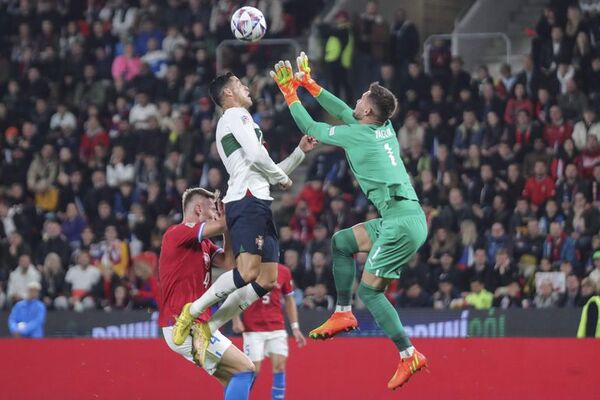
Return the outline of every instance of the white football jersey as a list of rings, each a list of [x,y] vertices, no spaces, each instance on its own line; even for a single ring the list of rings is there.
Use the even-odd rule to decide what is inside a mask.
[[[218,122],[216,132],[216,142],[219,155],[230,177],[226,195],[223,200],[226,203],[244,198],[248,189],[257,199],[272,200],[270,196],[270,185],[286,183],[289,179],[288,175],[304,160],[304,153],[300,148],[296,148],[290,156],[278,164],[274,163],[263,144],[263,134],[259,127],[253,120],[251,115],[245,108],[237,107],[227,108]]]

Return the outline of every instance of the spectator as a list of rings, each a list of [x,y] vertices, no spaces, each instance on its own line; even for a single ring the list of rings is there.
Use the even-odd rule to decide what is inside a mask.
[[[119,239],[116,227],[113,225],[108,225],[104,231],[104,240],[99,243],[92,252],[92,257],[96,266],[110,266],[119,277],[124,277],[129,266],[129,251],[127,243]]]
[[[334,305],[333,297],[329,295],[325,284],[319,283],[315,285],[305,289],[305,296],[302,305],[304,308],[318,310],[332,310]]]
[[[132,297],[132,302],[133,308],[142,309],[157,309],[158,291],[158,281],[154,273],[153,266],[149,264],[144,259],[137,259],[133,264],[133,269],[135,277],[130,293]]]
[[[19,257],[18,266],[11,272],[8,280],[7,291],[7,296],[12,305],[26,298],[28,293],[28,285],[33,282],[40,284],[41,276],[38,270],[31,263],[30,255],[24,254]]]
[[[392,27],[390,40],[392,60],[397,71],[402,75],[406,73],[408,64],[415,60],[420,47],[419,38],[419,33],[414,23],[407,19],[406,11],[402,8],[398,8],[394,14],[395,19]]]
[[[423,143],[425,136],[425,132],[422,126],[418,124],[417,112],[408,112],[404,120],[404,125],[399,129],[398,134],[398,140],[403,153],[407,151],[411,146],[414,141],[418,141],[421,143]]]
[[[491,308],[493,303],[493,294],[487,291],[484,287],[483,282],[478,278],[474,278],[471,282],[471,291],[466,296],[464,300],[464,304],[468,306],[472,307],[477,310],[485,310]]]
[[[136,97],[136,103],[131,110],[129,116],[129,121],[134,128],[138,130],[145,129],[149,128],[149,121],[150,117],[158,117],[159,115],[158,109],[155,104],[149,103],[149,98],[148,94],[141,92]]]
[[[27,183],[28,189],[35,193],[36,206],[46,211],[54,211],[58,204],[58,191],[55,186],[55,182],[58,174],[58,165],[56,161],[53,147],[50,144],[44,145],[39,155],[36,155],[27,172]]]
[[[60,257],[55,253],[49,253],[44,260],[44,264],[42,267],[41,290],[42,300],[46,308],[60,310],[64,310],[68,308],[68,303],[66,295],[65,274],[62,266]]]
[[[407,290],[399,297],[398,302],[398,306],[403,308],[408,307],[418,307],[416,308],[425,307],[432,307],[432,299],[423,289],[418,283],[414,282],[408,286]]]
[[[304,278],[303,285],[305,288],[305,295],[308,296],[311,290],[318,284],[324,285],[326,289],[326,294],[330,295],[335,293],[335,290],[333,276],[329,262],[321,252],[315,252],[312,256],[312,261],[311,269],[309,269]]]
[[[79,159],[85,163],[89,163],[93,157],[97,154],[97,148],[101,147],[106,151],[111,143],[108,135],[104,129],[100,124],[97,117],[91,116],[84,125],[84,134],[81,141],[79,152]]]
[[[121,281],[117,275],[113,272],[111,267],[103,266],[101,269],[101,277],[92,290],[93,296],[96,300],[98,308],[100,308],[106,311],[110,311],[115,303],[115,293],[116,289],[121,283]]]
[[[50,220],[45,223],[42,241],[38,246],[35,259],[36,265],[42,265],[46,257],[50,253],[56,253],[61,259],[62,264],[67,265],[70,260],[71,250],[69,244],[61,232],[61,225],[56,221]]]
[[[564,120],[562,112],[559,106],[554,105],[550,107],[550,121],[544,128],[543,136],[547,147],[554,153],[556,153],[558,149],[566,139],[570,137],[572,132],[572,126]]]
[[[580,282],[578,277],[574,274],[569,274],[566,279],[566,290],[561,296],[558,302],[558,307],[582,307],[580,289]],[[600,253],[598,256],[600,257]]]
[[[456,130],[454,138],[453,149],[454,155],[460,159],[466,158],[468,152],[468,148],[472,145],[480,146],[482,142],[482,130],[476,118],[475,110],[470,109],[463,112],[463,122]]]
[[[600,250],[596,250],[592,255],[593,265],[594,268],[587,277],[593,282],[596,287],[600,287]]]
[[[511,281],[508,285],[501,287],[497,288],[494,294],[494,299],[493,306],[499,308],[503,309],[516,308],[523,308],[527,306],[527,302],[524,301],[522,297],[521,289],[517,281]]]
[[[310,241],[306,247],[307,258],[308,257],[312,258],[312,255],[316,252],[321,252],[328,260],[331,256],[331,241],[329,238],[330,236],[325,225],[320,223],[315,226],[313,233],[313,240]]]
[[[455,288],[453,283],[446,274],[442,274],[439,279],[438,287],[438,291],[435,292],[432,298],[433,300],[433,308],[438,310],[449,309],[455,307],[456,301],[454,300],[460,299],[460,294]]]
[[[594,109],[588,107],[583,110],[583,117],[580,121],[575,124],[573,131],[572,137],[575,144],[576,148],[580,151],[584,149],[587,143],[588,136],[592,135],[596,137],[600,142],[600,123],[596,119],[596,113]]]
[[[90,256],[87,251],[81,251],[78,257],[78,264],[70,267],[67,272],[65,279],[70,289],[69,304],[72,305],[75,311],[81,311],[95,308],[95,301],[92,290],[100,279],[100,273],[98,269],[92,265]]]
[[[115,81],[123,80],[126,81],[130,81],[138,75],[142,64],[140,58],[135,55],[133,45],[129,43],[124,46],[123,54],[116,57],[113,62],[112,67],[112,76]]]
[[[298,196],[297,201],[305,201],[311,214],[318,217],[322,213],[324,206],[325,195],[323,191],[323,181],[315,179],[306,183],[302,190]]]
[[[534,299],[534,304],[536,308],[553,308],[558,306],[558,302],[559,298],[558,294],[553,290],[553,285],[551,281],[547,280],[541,283],[541,289],[536,295]]]
[[[44,337],[44,327],[46,316],[46,310],[44,305],[39,299],[41,287],[40,283],[35,280],[27,284],[27,298],[17,302],[11,311],[8,321],[9,325],[9,330],[13,337],[18,338],[40,338]]]
[[[511,261],[509,253],[506,249],[499,249],[496,253],[494,266],[493,267],[489,279],[489,287],[495,291],[497,288],[509,286],[517,277],[518,270]]]
[[[573,239],[564,232],[562,226],[557,222],[552,222],[549,229],[549,233],[544,244],[543,256],[553,262],[558,262],[561,260],[567,260],[574,264],[576,260],[575,243]]]
[[[515,123],[517,113],[521,111],[526,111],[530,116],[533,112],[533,104],[529,98],[525,89],[525,86],[521,83],[518,82],[514,85],[512,97],[508,100],[504,116],[504,120],[507,124],[511,125]]]
[[[79,82],[75,88],[74,101],[80,108],[86,108],[91,105],[95,105],[99,108],[104,108],[106,101],[106,92],[105,85],[96,79],[96,69],[94,65],[88,63],[83,70],[83,81]]]
[[[535,162],[534,175],[528,179],[523,190],[523,195],[527,200],[531,202],[533,209],[536,210],[546,202],[549,199],[555,196],[555,182],[547,175],[546,164],[541,161]]]
[[[496,255],[501,249],[505,250],[510,248],[511,244],[510,238],[506,234],[505,228],[499,223],[495,223],[491,228],[490,234],[488,236],[486,241],[487,255],[487,261],[490,263],[494,263],[496,260]]]
[[[359,77],[355,83],[355,93],[362,93],[367,88],[369,83],[377,79],[381,64],[385,61],[389,51],[389,27],[383,16],[379,12],[378,3],[374,1],[368,1],[365,10],[358,18],[355,25],[356,48],[357,50],[354,62],[355,76]]]

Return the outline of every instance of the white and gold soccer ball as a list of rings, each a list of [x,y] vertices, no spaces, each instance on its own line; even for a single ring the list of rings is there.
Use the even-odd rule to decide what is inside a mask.
[[[231,18],[231,30],[236,39],[243,41],[255,42],[261,39],[266,34],[267,27],[265,18],[261,11],[256,8],[248,6],[245,6],[235,11]]]

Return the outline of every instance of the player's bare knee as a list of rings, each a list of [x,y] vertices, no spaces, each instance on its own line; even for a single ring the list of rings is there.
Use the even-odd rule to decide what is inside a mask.
[[[277,283],[277,280],[260,276],[256,281],[259,285],[267,291],[270,291],[274,289]]]
[[[242,278],[245,282],[252,282],[257,280],[260,271],[258,267],[254,268],[253,266],[249,265],[244,268],[238,268],[239,271]]]

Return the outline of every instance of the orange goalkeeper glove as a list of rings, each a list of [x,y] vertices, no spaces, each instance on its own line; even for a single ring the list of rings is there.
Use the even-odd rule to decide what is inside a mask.
[[[298,71],[295,76],[296,80],[305,88],[309,91],[310,94],[314,97],[318,96],[322,90],[321,86],[316,83],[312,78],[310,74],[311,70],[308,63],[308,59],[307,55],[303,51],[297,58]]]
[[[298,87],[300,84],[294,77],[294,76],[290,61],[279,61],[274,67],[275,71],[270,71],[270,74],[278,86],[283,95],[288,106],[299,100],[296,92]]]

